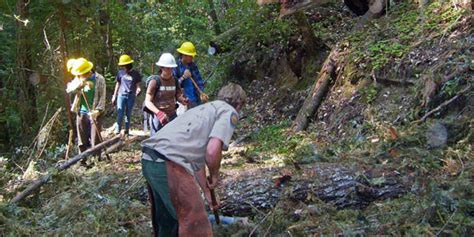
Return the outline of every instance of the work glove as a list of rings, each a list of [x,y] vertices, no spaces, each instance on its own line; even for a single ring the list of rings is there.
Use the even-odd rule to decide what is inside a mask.
[[[66,92],[69,93],[79,90],[83,88],[85,84],[85,81],[76,77],[72,81],[67,84]]]
[[[155,114],[162,125],[164,125],[168,123],[168,116],[162,111],[160,111]]]
[[[100,113],[99,110],[91,110],[93,111],[88,113],[88,114],[91,119],[96,120]]]

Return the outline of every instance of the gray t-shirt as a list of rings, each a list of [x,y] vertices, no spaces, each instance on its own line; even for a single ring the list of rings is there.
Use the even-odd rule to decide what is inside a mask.
[[[227,150],[234,130],[238,120],[238,113],[232,106],[223,101],[212,101],[189,110],[165,126],[150,138],[142,142],[142,146],[150,148],[155,150],[171,161],[180,165],[186,169],[190,174],[194,175],[194,172],[203,168],[205,164],[205,156],[208,142],[211,137],[217,138],[223,142],[223,149]],[[148,155],[144,153],[141,159],[152,160]],[[157,162],[164,162],[158,158]]]

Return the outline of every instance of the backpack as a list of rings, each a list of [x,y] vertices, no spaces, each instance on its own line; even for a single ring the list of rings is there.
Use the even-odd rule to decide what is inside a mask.
[[[160,76],[158,75],[150,75],[146,80],[146,87],[147,89],[149,84],[152,80],[156,80],[157,85],[156,83],[157,90],[155,90],[155,94],[152,96],[155,97],[159,91],[160,87],[161,87],[161,83]],[[145,106],[145,102],[144,101],[142,108],[143,111],[152,115],[154,115],[154,113]],[[175,85],[176,87],[180,86],[180,85],[177,78],[175,78]],[[178,106],[180,105],[176,104],[176,108],[178,108]]]

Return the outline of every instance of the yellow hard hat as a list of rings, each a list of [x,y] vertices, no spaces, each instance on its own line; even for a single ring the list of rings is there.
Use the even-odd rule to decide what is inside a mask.
[[[79,58],[74,61],[71,71],[71,74],[76,75],[74,76],[82,75],[89,72],[93,67],[93,63],[84,58]]]
[[[178,52],[182,54],[191,56],[193,57],[197,55],[195,46],[191,42],[187,41],[189,42],[184,42],[181,46],[181,47],[177,49]]]
[[[68,60],[67,63],[67,71],[70,72],[71,72],[72,66],[73,68],[74,62],[78,59],[72,58]]]
[[[121,66],[133,63],[134,61],[129,55],[125,54],[120,56],[118,65]]]

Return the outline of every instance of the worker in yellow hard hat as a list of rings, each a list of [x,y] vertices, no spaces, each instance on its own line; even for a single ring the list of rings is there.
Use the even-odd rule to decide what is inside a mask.
[[[183,89],[185,95],[189,100],[188,108],[192,108],[207,101],[201,101],[200,95],[204,89],[204,85],[203,80],[199,71],[198,67],[194,61],[194,57],[197,55],[195,47],[193,43],[189,42],[185,42],[176,50],[180,55],[177,65],[178,65],[174,70],[173,74],[179,81]]]
[[[132,109],[134,105],[136,96],[138,96],[141,91],[140,84],[142,76],[137,70],[133,69],[133,63],[134,61],[129,55],[125,54],[120,56],[118,64],[120,68],[117,74],[116,79],[116,84],[114,92],[112,98],[112,104],[116,104],[117,108],[117,122],[115,130],[116,135],[120,133],[122,127],[122,123],[125,115],[125,135],[129,134],[130,125]]]
[[[79,58],[67,63],[68,69],[72,75],[76,76],[68,85],[66,91],[76,93],[73,103],[71,107],[71,111],[77,114],[76,124],[78,137],[78,144],[80,152],[82,152],[99,143],[99,136],[101,125],[101,121],[100,117],[101,113],[105,108],[106,89],[105,78],[98,73],[93,71],[93,63],[84,58]],[[92,126],[94,122],[95,122],[96,126]]]

